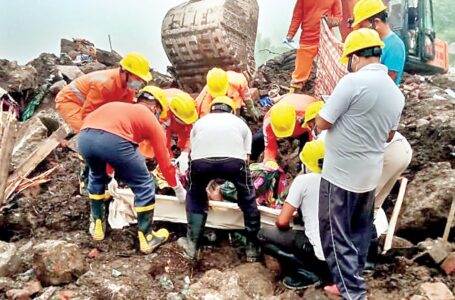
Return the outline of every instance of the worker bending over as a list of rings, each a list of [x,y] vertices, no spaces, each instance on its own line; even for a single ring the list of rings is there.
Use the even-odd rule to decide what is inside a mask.
[[[191,145],[189,173],[189,188],[186,201],[186,209],[188,226],[187,237],[179,239],[179,244],[183,247],[186,254],[193,262],[197,260],[201,240],[207,218],[208,208],[208,199],[206,189],[209,182],[213,179],[224,179],[233,183],[238,192],[238,204],[244,215],[244,220],[247,242],[246,253],[247,261],[254,261],[258,260],[260,253],[257,240],[257,234],[260,228],[260,215],[256,204],[255,191],[251,181],[251,176],[248,164],[248,157],[250,153],[252,134],[246,123],[234,114],[236,108],[232,99],[226,96],[222,96],[214,99],[211,104],[211,113],[203,117],[195,123],[191,133]]]
[[[227,71],[227,72],[219,68],[212,68],[207,75],[207,84],[196,99],[198,109],[198,113],[200,117],[204,116],[210,112],[211,104],[214,98],[221,96],[228,96],[234,101],[235,109],[235,113],[239,115],[241,107],[245,105],[249,114],[257,121],[259,118],[259,114],[252,99],[248,84],[247,78],[241,72]]]
[[[138,144],[145,140],[149,140],[153,148],[157,162],[168,184],[174,188],[177,198],[184,201],[186,192],[176,177],[175,169],[171,162],[166,146],[165,134],[156,117],[165,110],[156,99],[150,100],[145,97],[140,97],[137,104],[114,102],[106,104],[96,110],[87,116],[83,123],[78,141],[78,149],[90,168],[88,186],[91,210],[90,233],[93,239],[98,241],[104,239],[106,223],[104,201],[105,197],[105,185],[110,179],[107,175],[105,169],[106,163],[112,166],[116,171],[118,178],[132,189],[135,196],[134,203],[138,219],[138,235],[141,253],[150,253],[157,247],[167,240],[169,234],[166,229],[161,229],[156,232],[152,231],[153,216],[155,204],[155,184],[147,168],[144,157],[139,153]]]
[[[120,68],[93,72],[82,76],[74,80],[68,85],[63,88],[57,95],[55,100],[56,104],[56,109],[63,118],[76,133],[80,130],[84,119],[90,113],[107,102],[118,101],[132,103],[138,90],[145,86],[152,78],[149,68],[148,60],[140,54],[136,53],[128,53],[120,62]],[[88,169],[82,160],[79,178],[81,195],[83,194],[87,184]]]
[[[301,94],[286,94],[268,111],[264,117],[262,129],[254,135],[253,142],[251,159],[256,161],[264,150],[264,161],[268,166],[277,168],[278,145],[277,140],[291,137],[299,139],[301,150],[306,142],[310,139],[310,130],[306,127],[302,126],[304,122],[305,111],[308,105],[318,100],[313,97]]]
[[[373,29],[377,31],[384,44],[384,46],[381,57],[381,63],[387,66],[389,75],[399,86],[404,68],[406,57],[406,51],[404,43],[397,34],[392,31],[388,22],[387,8],[381,0],[359,0],[354,7],[354,19],[352,25],[353,29],[366,28]]]
[[[321,0],[315,1],[297,0],[293,13],[291,24],[290,24],[286,39],[291,43],[300,26],[302,32],[300,38],[300,44],[296,56],[294,73],[292,73],[291,88],[291,93],[302,89],[309,77],[312,69],[314,59],[318,52],[320,36],[320,24],[322,16],[326,18],[330,27],[334,27],[339,25],[342,17],[342,9],[341,0]]]
[[[404,103],[404,97],[396,85],[387,73],[387,68],[379,62],[383,45],[377,32],[364,28],[351,32],[346,39],[341,60],[342,64],[347,62],[349,74],[342,78],[316,119],[316,126],[321,130],[328,130],[325,139],[325,156],[320,187],[319,210],[320,233],[325,258],[334,279],[344,299],[366,299],[366,284],[362,275],[370,242],[373,216],[374,194],[382,169],[384,149],[384,143],[391,140],[399,122]]]
[[[283,280],[283,284],[289,289],[301,289],[318,284],[322,281],[327,282],[333,282],[323,253],[319,231],[318,209],[319,205],[319,189],[321,178],[321,171],[324,155],[324,141],[312,141],[306,143],[300,155],[301,162],[312,172],[298,176],[294,179],[283,207],[276,221],[276,227],[263,227],[258,234],[264,252],[278,259],[281,266],[282,274],[286,275]],[[304,230],[291,229],[290,225],[296,210],[304,225]]]

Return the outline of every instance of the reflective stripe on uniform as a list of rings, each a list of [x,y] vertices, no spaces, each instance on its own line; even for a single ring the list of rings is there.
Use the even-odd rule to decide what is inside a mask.
[[[82,103],[84,103],[85,99],[85,98],[80,91],[72,81],[69,85],[70,87],[73,92]]]
[[[143,207],[135,207],[136,212],[144,212],[153,210],[155,206],[153,203],[152,205],[150,205]]]
[[[89,198],[92,200],[104,200],[106,196],[105,194],[98,195],[94,194],[89,194]]]

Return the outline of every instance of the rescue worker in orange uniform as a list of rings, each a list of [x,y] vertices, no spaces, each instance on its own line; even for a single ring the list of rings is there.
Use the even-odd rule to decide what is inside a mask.
[[[156,232],[152,230],[153,217],[155,204],[155,183],[148,170],[144,158],[138,150],[138,144],[147,139],[153,148],[157,162],[167,182],[175,191],[177,198],[181,201],[185,200],[186,192],[176,177],[176,171],[171,162],[166,146],[166,138],[163,130],[157,119],[156,115],[165,114],[167,110],[157,100],[140,97],[137,104],[114,102],[105,104],[87,116],[82,125],[78,140],[78,148],[90,170],[89,175],[88,188],[91,207],[91,219],[89,231],[93,239],[97,241],[103,240],[105,236],[106,217],[105,210],[105,185],[110,179],[105,170],[106,163],[112,166],[117,172],[117,177],[131,188],[135,196],[134,204],[138,220],[138,236],[141,252],[150,253],[168,239],[169,233],[166,229],[161,229]]]
[[[140,54],[136,53],[128,53],[120,62],[120,68],[98,71],[87,74],[76,79],[60,91],[57,95],[55,100],[56,104],[56,109],[75,132],[79,132],[85,117],[91,112],[107,102],[118,101],[132,103],[137,91],[146,85],[152,78],[149,68],[148,60]]]
[[[225,71],[219,68],[212,68],[207,75],[207,84],[196,99],[199,117],[201,117],[209,113],[212,101],[217,97],[222,96],[228,96],[233,100],[236,108],[236,114],[239,115],[241,107],[245,105],[249,114],[257,121],[259,118],[259,114],[251,97],[247,79],[242,73],[231,71]]]
[[[342,17],[342,7],[341,0],[321,0],[315,1],[297,0],[293,13],[293,15],[286,39],[291,43],[300,26],[302,32],[300,38],[300,45],[297,51],[294,71],[292,75],[291,86],[291,93],[301,90],[309,77],[312,69],[314,59],[318,53],[320,34],[320,22],[322,17],[326,17],[330,27],[338,26]]]
[[[120,68],[98,71],[81,76],[62,89],[57,95],[55,100],[56,104],[56,109],[64,119],[75,132],[79,132],[83,121],[87,115],[99,107],[108,102],[117,101],[132,103],[135,98],[136,92],[146,85],[152,78],[149,68],[148,60],[142,55],[137,53],[128,53],[120,62]],[[80,193],[84,194],[87,183],[88,169],[81,159],[81,168],[79,176],[80,188]]]
[[[305,121],[304,117],[306,108],[309,104],[318,101],[314,97],[302,94],[286,94],[268,111],[264,117],[263,126],[262,130],[255,134],[253,138],[253,144],[251,156],[251,160],[257,160],[260,154],[264,151],[264,161],[266,165],[274,169],[278,168],[277,162],[278,150],[278,139],[293,137],[299,139],[301,150],[306,142],[311,139],[311,130],[307,126],[303,126]]]
[[[192,124],[198,119],[195,100],[188,94],[178,89],[173,88],[163,90],[160,88],[153,86],[147,86],[138,93],[138,99],[144,98],[151,99],[156,99],[162,106],[167,108],[167,112],[160,117],[159,120],[165,131],[167,140],[166,144],[171,158],[174,158],[174,154],[172,148],[173,135],[177,135],[178,140],[176,145],[180,150],[183,156],[188,156],[190,145],[190,133],[192,128]],[[141,153],[147,158],[154,159],[154,153],[149,141],[143,141],[139,146]]]

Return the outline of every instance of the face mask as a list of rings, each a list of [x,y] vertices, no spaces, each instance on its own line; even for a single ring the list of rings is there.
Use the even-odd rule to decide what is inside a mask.
[[[127,87],[128,89],[137,90],[135,91],[139,90],[144,87],[144,83],[142,81],[136,80],[132,80],[127,82]]]

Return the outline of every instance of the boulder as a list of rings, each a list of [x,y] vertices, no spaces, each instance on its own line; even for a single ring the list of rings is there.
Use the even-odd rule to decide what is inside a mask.
[[[21,262],[20,258],[17,253],[17,247],[13,243],[9,243],[0,241],[0,277],[9,276],[13,275],[19,270]]]
[[[50,93],[54,94],[52,95],[57,95],[67,84],[68,83],[64,80],[62,80],[55,82],[49,89]]]
[[[38,84],[40,85],[45,84],[47,79],[48,79],[52,76],[57,76],[58,72],[55,66],[62,64],[60,59],[55,54],[47,53],[41,53],[40,56],[31,61],[26,64],[32,66],[37,70],[38,76]]]
[[[21,93],[27,90],[33,90],[38,88],[38,75],[37,71],[34,67],[30,65],[26,66],[21,66],[15,61],[9,61],[5,59],[0,59],[0,87],[4,88],[7,92],[12,93]]]
[[[416,235],[415,232],[426,232],[434,237],[442,235],[447,217],[455,190],[455,169],[452,170],[450,162],[441,162],[439,163],[430,163],[427,167],[416,173],[413,181],[408,185],[407,192],[400,217],[397,229],[398,235],[403,236],[413,242],[418,242],[420,239],[429,236],[425,234]]]
[[[101,63],[109,67],[114,67],[118,66],[120,61],[123,58],[120,54],[115,51],[108,51],[100,49],[97,48],[96,57],[99,63]]]
[[[84,257],[81,253],[79,247],[75,244],[65,242],[58,240],[48,240],[33,247],[34,252],[33,261],[33,268],[37,277],[44,286],[65,284],[71,282],[84,273],[86,269],[85,264]]]
[[[95,71],[102,70],[106,69],[106,65],[103,64],[99,62],[90,62],[79,66],[79,69],[85,74],[87,74]]]
[[[57,70],[62,74],[63,78],[67,80],[68,82],[72,81],[77,78],[84,75],[84,73],[78,68],[80,67],[74,66],[73,66],[60,65],[56,66]]]
[[[273,276],[265,267],[258,263],[244,264],[229,270],[222,272],[216,269],[212,269],[206,272],[199,281],[190,286],[188,297],[190,299],[259,299],[272,296],[274,291]]]

